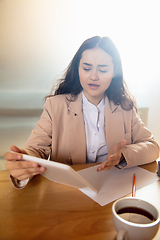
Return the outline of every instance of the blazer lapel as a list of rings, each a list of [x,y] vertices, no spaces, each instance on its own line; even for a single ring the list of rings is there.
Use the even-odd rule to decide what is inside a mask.
[[[69,130],[70,148],[71,156],[73,164],[79,164],[86,163],[86,142],[85,127],[83,118],[82,105],[82,94],[80,93],[77,97],[77,99],[73,102],[69,102],[68,107],[68,122]]]
[[[106,138],[106,142],[108,150],[109,151],[112,146],[116,143],[124,139],[124,121],[121,107],[116,105],[114,105],[114,103],[109,101],[107,97],[105,99],[105,122]]]

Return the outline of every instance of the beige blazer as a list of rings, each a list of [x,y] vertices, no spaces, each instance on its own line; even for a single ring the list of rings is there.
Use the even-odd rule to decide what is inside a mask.
[[[45,103],[43,112],[40,119],[24,146],[25,150],[31,155],[47,159],[51,149],[52,151],[51,156],[51,160],[69,164],[79,164],[86,163],[86,142],[85,127],[83,118],[82,103],[82,94],[79,94],[76,101],[71,102],[67,100],[67,95],[60,95],[48,98]],[[145,126],[133,110],[127,111],[123,110],[120,106],[114,105],[112,101],[111,103],[106,96],[105,101],[105,119],[106,141],[108,150],[116,143],[123,139],[127,141],[126,145],[122,150],[124,156],[127,162],[127,167],[130,167],[147,163],[154,161],[159,157],[159,147],[149,130]]]

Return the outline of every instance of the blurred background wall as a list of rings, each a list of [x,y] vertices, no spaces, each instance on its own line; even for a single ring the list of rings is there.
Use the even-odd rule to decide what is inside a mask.
[[[49,93],[53,83],[61,76],[82,42],[86,39],[95,35],[108,36],[114,41],[120,53],[122,60],[124,76],[130,91],[137,99],[138,107],[148,108],[147,126],[153,133],[157,141],[160,143],[160,60],[160,42],[159,25],[160,21],[159,6],[159,0],[136,0],[132,1],[128,0],[0,0],[0,114],[1,112],[0,124],[1,138],[0,149],[1,156],[5,150],[5,145],[9,149],[10,144],[18,144],[22,146],[31,129],[39,117],[34,114],[27,112],[30,109],[42,109],[43,101],[44,96]],[[26,115],[22,110],[26,109]],[[22,126],[22,130],[18,130],[20,126]],[[18,112],[19,118],[15,117]],[[28,130],[24,131],[26,125]],[[22,135],[25,139],[21,140]],[[10,135],[12,132],[12,139]]]

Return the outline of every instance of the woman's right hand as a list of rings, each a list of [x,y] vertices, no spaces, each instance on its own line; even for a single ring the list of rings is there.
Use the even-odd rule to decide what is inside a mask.
[[[4,157],[7,161],[6,165],[6,169],[10,172],[11,175],[19,180],[24,180],[34,176],[35,175],[43,173],[45,170],[45,168],[43,167],[38,166],[38,163],[27,161],[22,161],[22,154],[26,154],[28,153],[24,150],[22,150],[17,147],[13,145],[10,148],[10,150],[14,152],[9,152],[8,152],[4,154]]]

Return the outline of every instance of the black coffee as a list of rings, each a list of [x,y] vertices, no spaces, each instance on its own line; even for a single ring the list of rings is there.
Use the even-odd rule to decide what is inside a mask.
[[[156,220],[154,216],[149,212],[141,208],[133,207],[125,207],[121,209],[116,213],[126,220],[137,223],[141,223],[144,224],[154,222]]]

